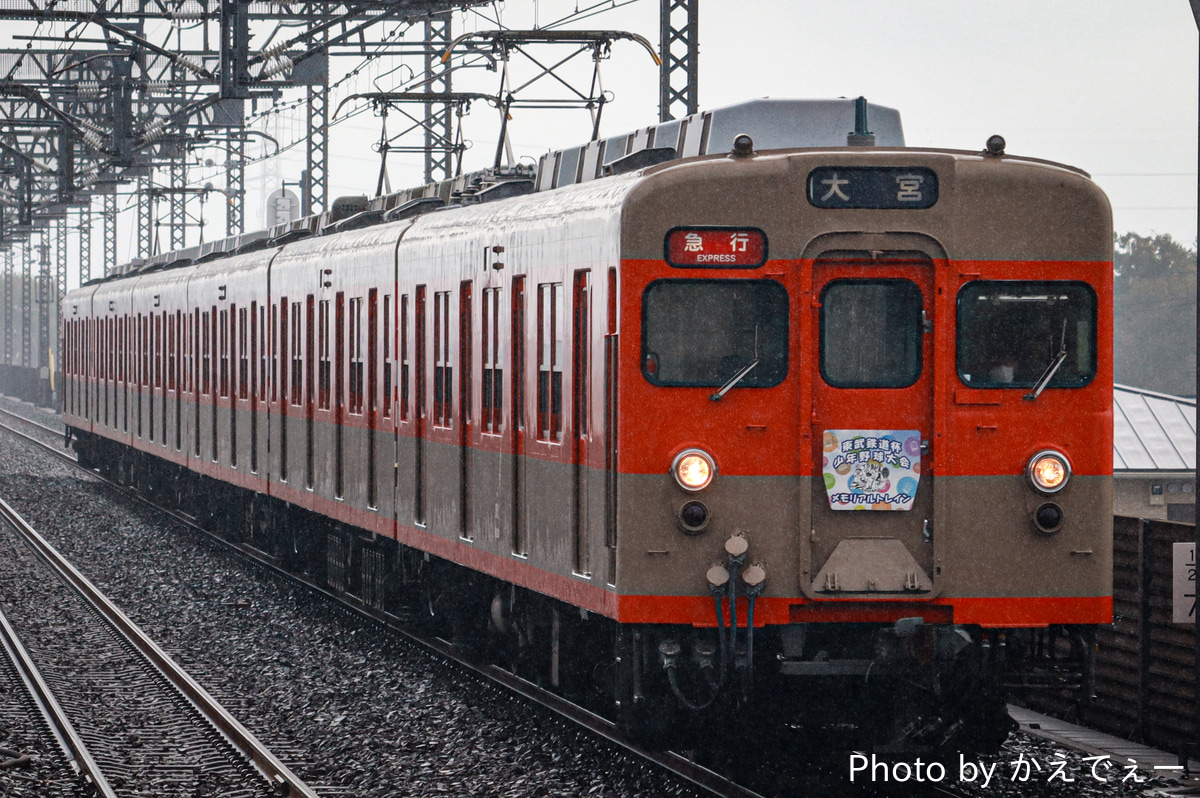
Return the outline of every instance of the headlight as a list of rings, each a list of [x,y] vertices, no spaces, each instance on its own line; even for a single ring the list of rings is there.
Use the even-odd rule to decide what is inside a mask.
[[[688,449],[676,456],[672,466],[672,472],[679,485],[684,489],[690,491],[698,491],[708,487],[716,473],[716,466],[711,456],[699,449]]]
[[[1033,485],[1037,490],[1049,494],[1058,492],[1066,485],[1070,478],[1071,472],[1069,463],[1065,456],[1055,451],[1043,451],[1033,456],[1027,467],[1027,474]]]

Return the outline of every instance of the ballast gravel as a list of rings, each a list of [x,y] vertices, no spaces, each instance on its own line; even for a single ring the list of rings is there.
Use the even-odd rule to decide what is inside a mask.
[[[695,796],[695,789],[578,730],[551,713],[532,706],[435,659],[383,629],[256,568],[196,534],[116,495],[106,486],[5,435],[0,435],[0,494],[237,717],[321,795],[378,798],[386,796]]]
[[[569,796],[698,796],[698,790],[579,730],[558,717],[462,672],[373,624],[338,608],[308,591],[262,571],[193,532],[115,494],[102,483],[0,433],[0,497],[9,502],[320,795],[361,798],[459,796],[478,798]],[[1097,781],[1086,755],[1025,734],[1015,734],[997,756],[969,758],[994,768],[991,782],[962,780],[955,760],[946,760],[946,775],[939,786],[973,798],[1043,797],[1131,798],[1171,787],[1166,780],[1122,781],[1124,769],[1100,770],[1108,778]],[[826,764],[819,780],[835,790],[849,785],[849,755]],[[0,769],[0,795],[40,795],[14,779],[20,771]],[[0,714],[0,746],[34,737],[31,730],[4,727],[17,716]],[[2,397],[0,403],[50,425],[56,421],[54,414]],[[1013,764],[1023,759],[1040,765],[1023,781]],[[891,795],[905,784],[873,784]],[[1063,777],[1053,776],[1061,762]]]

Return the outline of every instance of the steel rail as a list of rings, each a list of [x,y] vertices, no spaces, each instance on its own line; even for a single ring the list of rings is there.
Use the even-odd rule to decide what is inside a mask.
[[[117,793],[111,786],[80,736],[71,723],[5,616],[0,611],[0,642],[17,671],[26,689],[59,745],[73,770],[94,788],[99,798],[117,798]],[[5,505],[5,518],[9,508]]]
[[[318,798],[317,794],[266,748],[259,740],[225,709],[68,561],[64,558],[4,500],[0,498],[0,513],[63,580],[95,607],[106,620],[214,727],[280,794],[297,798]]]
[[[271,558],[254,548],[230,541],[198,524],[194,519],[177,511],[156,504],[135,491],[101,476],[94,471],[78,465],[74,458],[52,446],[1,423],[0,428],[36,444],[51,454],[103,481],[127,496],[220,544],[235,551],[255,564],[297,584],[303,585],[342,608],[403,636],[410,641],[455,663],[466,670],[516,693],[526,699],[563,717],[636,756],[660,767],[710,794],[726,798],[763,798],[760,794],[729,781],[717,773],[675,752],[646,750],[619,734],[614,723],[494,665],[477,663],[463,657],[453,645],[438,638],[421,636],[405,626],[400,618],[352,600],[330,590],[323,584],[286,570]]]
[[[33,419],[28,418],[12,411],[6,408],[0,407],[0,414],[14,418],[24,423],[28,424],[48,433],[56,436],[60,438],[64,437],[64,431],[60,429],[55,429]]]

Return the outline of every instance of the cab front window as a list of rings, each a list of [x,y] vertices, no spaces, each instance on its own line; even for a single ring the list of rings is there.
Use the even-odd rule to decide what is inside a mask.
[[[673,279],[655,281],[648,286],[643,296],[642,371],[648,382],[661,386],[720,387],[745,368],[754,364],[737,383],[739,388],[762,388],[777,385],[787,376],[788,362],[789,298],[782,284],[768,280],[713,280]]]
[[[957,304],[956,362],[960,379],[969,386],[984,388],[1030,388],[1046,377],[1045,388],[1079,387],[1090,383],[1096,373],[1096,295],[1087,284],[1070,281],[976,281],[965,285],[959,293]]]

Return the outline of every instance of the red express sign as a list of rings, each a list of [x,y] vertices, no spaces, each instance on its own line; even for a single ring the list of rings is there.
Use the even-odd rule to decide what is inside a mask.
[[[765,234],[756,228],[696,227],[673,229],[668,233],[665,244],[666,262],[676,267],[727,268],[755,268],[764,264],[767,256],[767,244]]]

